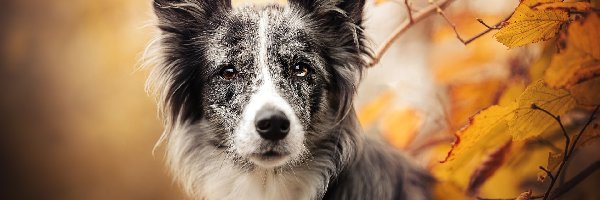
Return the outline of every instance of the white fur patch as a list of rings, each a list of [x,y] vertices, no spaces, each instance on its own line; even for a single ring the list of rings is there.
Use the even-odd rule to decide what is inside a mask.
[[[218,174],[223,174],[220,176],[208,176],[204,185],[205,197],[208,199],[242,199],[253,200],[276,199],[288,200],[299,199],[313,199],[317,193],[316,189],[313,185],[319,182],[316,176],[309,174],[302,173],[294,174],[287,173],[281,174],[276,174],[271,171],[265,170],[261,170],[248,173],[241,173],[228,165],[218,169]]]
[[[268,15],[262,12],[259,24],[259,31],[258,29],[259,43],[258,66],[261,70],[261,75],[257,78],[262,79],[262,83],[259,87],[255,94],[252,95],[249,102],[244,109],[240,122],[234,133],[234,148],[238,154],[247,157],[254,153],[258,153],[257,150],[263,143],[267,142],[257,133],[255,125],[255,117],[260,110],[265,107],[270,107],[281,111],[286,115],[290,122],[290,132],[283,140],[279,141],[279,145],[284,148],[290,155],[282,159],[268,162],[259,160],[252,160],[258,165],[265,168],[277,167],[300,157],[305,148],[303,143],[304,139],[304,131],[300,121],[292,108],[289,104],[278,92],[276,87],[273,83],[273,79],[269,71],[267,59],[268,59],[268,51],[267,53],[269,35],[268,30]]]
[[[257,132],[255,126],[255,118],[258,111],[266,106],[283,111],[290,121],[290,133],[279,143],[291,154],[283,159],[271,162],[256,160],[252,160],[258,167],[250,172],[242,172],[229,161],[225,161],[225,165],[210,165],[212,173],[208,173],[205,177],[202,184],[204,195],[207,199],[246,199],[251,200],[274,199],[314,199],[318,193],[317,189],[321,182],[319,174],[312,171],[297,171],[281,173],[275,173],[274,167],[280,166],[299,158],[306,149],[303,143],[304,139],[304,131],[299,120],[291,106],[278,92],[268,68],[268,45],[269,40],[268,25],[268,17],[267,13],[261,13],[258,32],[259,40],[258,66],[262,70],[258,79],[262,79],[262,84],[251,97],[243,112],[240,122],[234,133],[233,147],[238,154],[247,157],[258,150],[259,146],[266,142]]]
[[[223,200],[245,199],[250,200],[277,199],[285,200],[306,199],[315,199],[318,195],[323,182],[318,170],[302,169],[292,169],[292,172],[277,173],[270,169],[257,169],[249,172],[241,169],[223,152],[211,146],[204,146],[194,151],[191,155],[186,155],[189,148],[196,147],[196,141],[192,139],[194,135],[189,133],[203,131],[202,125],[191,125],[186,123],[176,127],[168,144],[168,160],[175,175],[184,188],[194,199]]]

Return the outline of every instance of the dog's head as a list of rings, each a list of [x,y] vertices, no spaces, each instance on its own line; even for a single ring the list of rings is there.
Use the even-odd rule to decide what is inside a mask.
[[[232,8],[230,0],[154,0],[154,9],[159,21],[161,36],[158,43],[160,66],[155,68],[149,82],[157,93],[167,126],[166,134],[177,126],[202,126],[200,130],[187,132],[196,136],[187,138],[191,140],[200,140],[232,155],[227,157],[246,166],[273,168],[302,160],[303,155],[310,154],[312,146],[320,140],[331,136],[339,121],[343,119],[352,107],[352,100],[358,80],[365,63],[363,56],[367,55],[361,23],[364,1],[332,0],[289,0],[289,6],[276,6]],[[184,152],[193,152],[199,145],[191,145]]]

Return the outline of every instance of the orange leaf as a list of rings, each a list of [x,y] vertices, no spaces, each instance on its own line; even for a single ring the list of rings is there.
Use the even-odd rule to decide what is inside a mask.
[[[372,125],[386,108],[390,105],[395,96],[395,91],[389,90],[384,92],[380,95],[366,104],[362,108],[358,109],[358,118],[363,127],[368,127]]]
[[[497,79],[489,79],[470,83],[465,83],[450,85],[448,90],[449,102],[451,102],[450,109],[450,121],[453,128],[458,128],[464,124],[468,118],[476,113],[480,110],[495,104],[498,100],[503,88],[502,81]]]
[[[398,148],[406,148],[413,140],[420,128],[422,124],[422,120],[420,116],[416,110],[412,109],[403,109],[394,111],[385,115],[380,125],[384,137],[394,146]]]
[[[596,77],[596,78],[582,82],[568,89],[579,105],[595,106],[600,104],[600,90],[600,77]]]
[[[487,180],[501,167],[505,160],[506,154],[509,152],[512,142],[510,139],[505,144],[487,155],[487,156],[479,166],[475,170],[471,175],[469,185],[467,191],[469,195],[473,196],[477,194],[480,188],[485,182]]]
[[[568,42],[572,43],[576,47],[586,53],[591,55],[596,59],[600,59],[600,17],[595,13],[591,13],[584,19],[580,21],[576,21],[570,24],[568,31],[569,33]]]

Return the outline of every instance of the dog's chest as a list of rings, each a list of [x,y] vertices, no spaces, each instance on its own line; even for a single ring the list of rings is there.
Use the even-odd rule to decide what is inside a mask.
[[[243,173],[236,170],[228,169],[220,169],[218,173],[214,173],[207,176],[202,185],[204,193],[203,196],[207,199],[244,199],[251,200],[274,199],[279,199],[283,200],[290,199],[314,199],[320,193],[319,189],[323,182],[315,174],[303,172],[277,173],[261,171],[262,172]]]

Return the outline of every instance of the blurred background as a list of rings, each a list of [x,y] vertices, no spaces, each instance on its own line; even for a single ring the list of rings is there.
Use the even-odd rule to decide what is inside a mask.
[[[162,148],[152,155],[152,149],[162,130],[153,100],[144,92],[144,81],[149,71],[138,69],[145,46],[156,33],[152,20],[151,0],[73,0],[69,1],[29,0],[3,0],[0,9],[0,162],[1,182],[0,199],[96,200],[115,199],[185,199],[176,184],[172,182],[164,165]],[[509,52],[489,34],[466,47],[458,41],[452,28],[438,15],[432,15],[429,19],[414,27],[395,42],[379,65],[369,71],[364,78],[356,104],[361,122],[367,132],[380,133],[394,145],[415,155],[430,155],[419,151],[419,138],[440,135],[446,152],[452,141],[452,132],[465,125],[469,117],[484,108],[499,102],[498,93],[505,90],[506,82],[521,82],[521,91],[528,82],[515,76],[539,53],[539,48],[523,48]],[[480,17],[491,25],[507,17],[519,1],[458,0],[446,11],[458,28],[466,39],[486,29],[474,19]],[[366,29],[372,45],[376,48],[406,17],[406,9],[400,0],[368,0]],[[444,159],[435,156],[419,156],[424,165]],[[234,0],[235,4],[273,2],[276,0]],[[427,5],[427,0],[413,0],[412,5],[415,11]]]
[[[138,62],[146,44],[154,34],[154,29],[144,26],[152,19],[151,0],[83,0],[61,1],[29,0],[8,0],[1,3],[0,10],[0,88],[2,92],[0,97],[1,167],[3,175],[0,199],[182,199],[179,190],[171,181],[162,161],[162,152],[152,156],[152,148],[162,130],[153,101],[144,91],[145,71],[137,71]]]

